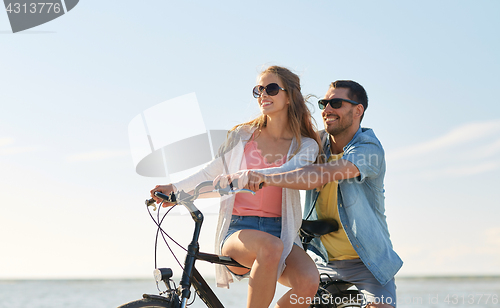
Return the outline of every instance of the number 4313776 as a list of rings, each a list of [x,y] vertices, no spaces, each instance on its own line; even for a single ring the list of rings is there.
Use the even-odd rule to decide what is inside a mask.
[[[33,13],[31,14],[40,13],[50,13],[52,12],[57,14],[61,12],[61,7],[60,3],[33,3],[29,4],[25,3],[24,4],[16,3],[9,3],[5,10],[9,13],[13,13],[17,14],[22,13]]]
[[[468,304],[472,305],[483,304],[499,304],[498,294],[471,294],[469,295],[447,295],[444,300],[445,303],[454,305],[461,304]]]

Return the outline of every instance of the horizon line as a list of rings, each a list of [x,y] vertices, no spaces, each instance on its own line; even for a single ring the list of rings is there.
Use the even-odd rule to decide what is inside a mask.
[[[0,282],[17,281],[114,281],[121,280],[125,281],[138,280],[155,280],[151,277],[71,277],[65,278],[61,277],[57,278],[10,278],[5,277],[5,278],[0,277]],[[445,275],[407,275],[397,276],[396,274],[396,279],[408,280],[419,279],[427,280],[438,279],[454,279],[458,280],[477,279],[500,279],[500,274],[493,274],[471,275],[453,275],[447,274]],[[204,278],[211,280],[216,278],[211,276],[207,276]]]

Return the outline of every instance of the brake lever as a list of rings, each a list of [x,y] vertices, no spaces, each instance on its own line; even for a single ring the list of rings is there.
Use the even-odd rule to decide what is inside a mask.
[[[147,199],[145,202],[145,203],[148,207],[151,206],[153,207],[153,211],[157,211],[155,210],[157,209],[155,200],[152,197],[151,199]]]
[[[155,192],[155,194],[158,198],[159,197],[165,201],[173,203],[175,203],[176,199],[175,194],[171,193],[170,195],[166,195],[159,192]],[[153,198],[145,200],[145,203],[148,207],[151,206],[153,207],[153,211],[156,211],[157,209],[156,202]]]

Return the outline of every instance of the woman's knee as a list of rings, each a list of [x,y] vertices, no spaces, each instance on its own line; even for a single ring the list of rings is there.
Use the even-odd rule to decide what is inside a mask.
[[[316,269],[316,271],[310,270],[312,271],[309,271],[303,275],[303,281],[305,292],[306,292],[310,295],[314,295],[317,291],[319,286],[320,278],[319,274]]]
[[[303,255],[299,253],[300,257],[294,259],[290,269],[291,271],[288,279],[293,288],[297,288],[303,296],[313,296],[316,292],[319,286],[320,280],[320,276],[315,264],[307,255],[303,256]]]
[[[274,236],[270,235],[263,239],[259,244],[259,248],[257,254],[257,259],[267,260],[270,262],[279,262],[284,248],[283,242],[278,238]]]

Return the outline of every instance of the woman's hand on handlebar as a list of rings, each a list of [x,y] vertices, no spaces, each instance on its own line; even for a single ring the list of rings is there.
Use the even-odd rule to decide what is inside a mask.
[[[218,175],[213,181],[213,187],[217,189],[220,188],[226,188],[232,180],[231,177],[231,175],[226,175],[220,174],[222,175]]]
[[[172,206],[176,204],[174,203],[167,202],[161,199],[154,194],[156,192],[160,192],[166,195],[170,195],[172,192],[176,192],[176,189],[174,185],[170,184],[166,185],[157,185],[154,189],[150,191],[151,195],[151,196],[156,202],[158,204],[164,201],[163,206],[164,207]]]

